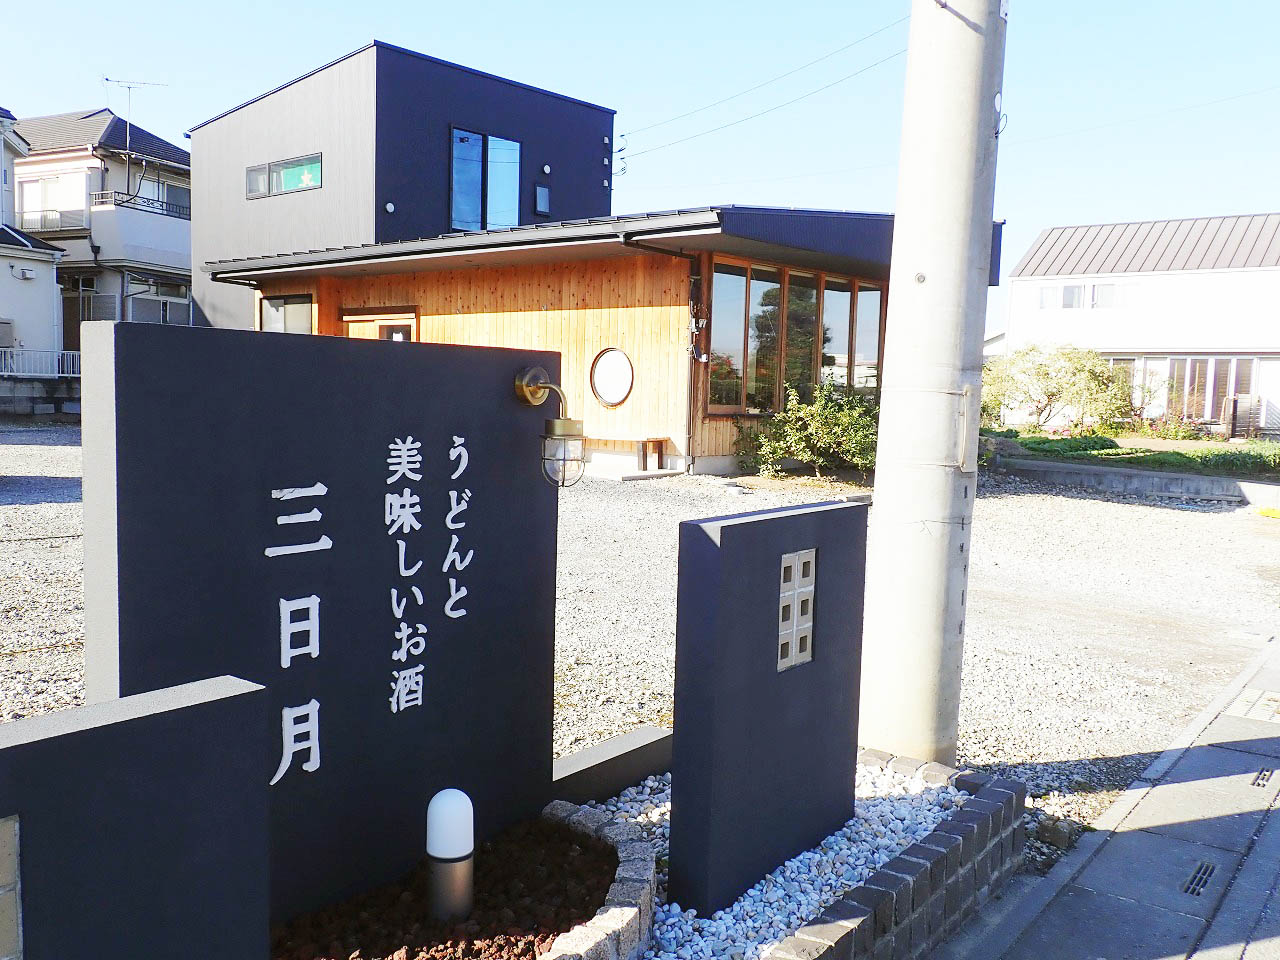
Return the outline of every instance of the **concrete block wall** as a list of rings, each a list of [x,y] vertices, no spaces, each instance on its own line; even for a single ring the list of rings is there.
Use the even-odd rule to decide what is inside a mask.
[[[866,957],[875,960],[919,960],[959,928],[1021,866],[1025,841],[1025,783],[973,773],[961,773],[939,764],[898,757],[872,750],[859,750],[860,765],[886,767],[908,775],[919,774],[927,783],[948,783],[971,795],[959,810],[919,842],[905,849],[901,854],[766,954],[768,960],[849,960]]]

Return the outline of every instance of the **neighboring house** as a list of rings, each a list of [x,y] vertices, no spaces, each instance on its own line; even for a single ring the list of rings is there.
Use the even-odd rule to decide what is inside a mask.
[[[193,254],[196,263],[433,237],[456,230],[479,230],[609,215],[614,111],[383,43],[375,42],[194,127],[190,132],[193,161]],[[194,288],[197,322],[230,327],[253,327],[256,317],[251,289],[213,282],[197,270]]]
[[[870,392],[879,387],[893,218],[883,214],[728,206],[451,234],[429,239],[207,264],[212,281],[256,287],[258,303],[253,322],[258,329],[362,338],[540,349],[562,353],[561,381],[572,417],[583,420],[593,472],[630,472],[646,459],[638,450],[662,451],[664,465],[708,474],[734,472],[737,428],[778,409],[787,385],[806,398],[823,379]]]
[[[81,323],[90,320],[127,320],[184,324],[190,323],[190,161],[187,152],[104,109],[18,119],[16,129],[30,145],[29,153],[15,163],[17,225],[28,233],[67,250],[57,269],[63,300],[61,332],[55,349],[72,352],[79,351]]]
[[[1149,417],[1170,413],[1214,423],[1233,434],[1280,433],[1280,213],[1052,228],[1043,232],[1010,274],[1007,343],[1010,352],[1032,344],[1047,346],[1068,344],[1097,351],[1132,373],[1136,396],[1147,395]]]
[[[61,301],[55,272],[63,250],[15,227],[15,164],[28,153],[29,145],[15,129],[15,117],[0,106],[0,144],[2,148],[0,204],[0,412],[34,412],[38,403],[42,411],[51,409],[49,401],[60,394],[71,392],[44,380],[78,372],[78,357],[61,354]]]

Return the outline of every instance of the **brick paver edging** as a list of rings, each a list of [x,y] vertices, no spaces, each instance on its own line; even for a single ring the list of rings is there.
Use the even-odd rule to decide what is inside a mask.
[[[944,765],[895,756],[877,750],[861,749],[857,757],[860,765],[889,769],[908,776],[919,775],[926,783],[950,785],[971,795],[953,815],[815,918],[764,954],[770,960],[846,960],[865,957],[877,960],[908,960],[924,956],[952,933],[1016,871],[1023,861],[1026,785],[1018,781],[970,772],[959,772]]]
[[[592,919],[556,937],[550,949],[538,955],[539,960],[636,960],[650,944],[656,881],[656,861],[652,846],[634,825],[611,817],[603,811],[556,799],[543,810],[543,817],[612,844],[617,851],[618,863],[614,881],[606,896],[605,903]]]

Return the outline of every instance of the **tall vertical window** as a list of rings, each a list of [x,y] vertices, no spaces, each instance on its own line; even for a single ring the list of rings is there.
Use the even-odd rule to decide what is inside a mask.
[[[1201,418],[1205,416],[1205,404],[1208,390],[1209,362],[1207,358],[1197,358],[1191,360],[1187,391],[1187,416],[1191,418]]]
[[[781,304],[781,271],[775,268],[752,266],[751,271],[747,345],[746,380],[746,409],[748,413],[765,413],[775,410],[782,315]]]
[[[1252,393],[1254,358],[1238,358],[1236,364],[1233,393],[1237,395],[1244,395]]]
[[[825,383],[872,392],[879,387],[879,360],[884,284],[779,267],[715,262],[713,275],[708,372],[708,412],[714,414],[765,414],[777,411],[791,390],[804,402],[812,402],[816,384]]]
[[[747,268],[735,265],[715,264],[712,292],[712,323],[708,363],[709,379],[709,404],[713,407],[741,408],[742,400],[747,282]]]
[[[1184,412],[1185,384],[1187,365],[1186,359],[1178,358],[1170,361],[1170,395],[1169,410],[1180,415]]]
[[[817,341],[818,319],[818,284],[816,275],[790,271],[788,276],[784,368],[784,385],[797,394],[801,402],[811,402],[813,395],[815,358],[819,345]],[[785,404],[785,395],[781,401]]]
[[[824,285],[822,303],[822,321],[823,335],[821,369],[822,381],[841,387],[848,387],[851,361],[849,348],[850,321],[853,299],[852,287],[849,281],[839,278],[827,277]]]
[[[854,348],[855,352],[851,382],[856,391],[873,391],[878,388],[880,329],[883,294],[880,287],[859,282],[857,290],[856,321]]]
[[[1062,294],[1061,307],[1069,309],[1083,308],[1085,303],[1084,296],[1085,287],[1081,284],[1071,284],[1062,287]]]
[[[299,334],[310,334],[312,330],[312,303],[311,296],[264,297],[261,302],[261,331]]]
[[[519,222],[520,170],[520,144],[515,141],[454,128],[451,133],[451,228],[457,230],[480,230],[516,226]]]

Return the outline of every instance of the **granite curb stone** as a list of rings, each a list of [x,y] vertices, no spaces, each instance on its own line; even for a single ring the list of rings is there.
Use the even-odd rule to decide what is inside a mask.
[[[859,765],[916,776],[932,785],[949,784],[969,795],[951,817],[886,863],[879,870],[793,934],[763,953],[768,960],[921,960],[951,934],[1021,866],[1026,837],[1024,822],[1026,786],[1017,781],[970,771],[959,772],[946,766],[864,748],[858,751]]]
[[[616,849],[619,863],[604,904],[591,919],[557,936],[548,950],[538,955],[538,960],[636,960],[650,945],[653,914],[653,901],[656,890],[656,862],[653,849],[634,825],[612,818],[602,811],[556,799],[543,808],[543,816],[552,821],[566,824],[576,831],[607,842]]]

